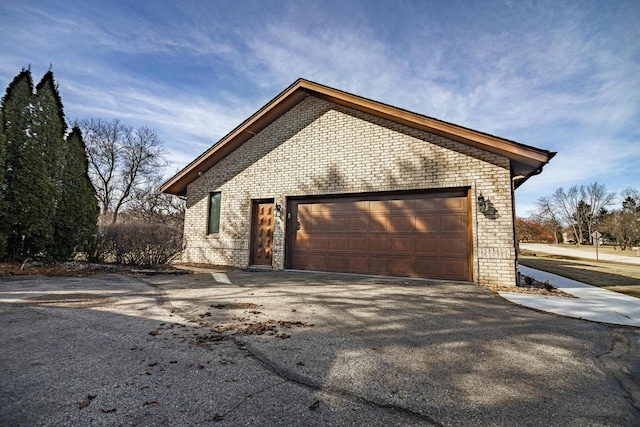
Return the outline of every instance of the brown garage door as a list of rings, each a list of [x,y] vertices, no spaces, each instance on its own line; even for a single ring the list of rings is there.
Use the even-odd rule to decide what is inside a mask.
[[[290,268],[307,270],[446,279],[472,281],[470,265],[471,249],[467,189],[454,191],[416,194],[391,194],[342,198],[302,199],[290,199],[289,204],[288,242],[290,249],[288,263]]]

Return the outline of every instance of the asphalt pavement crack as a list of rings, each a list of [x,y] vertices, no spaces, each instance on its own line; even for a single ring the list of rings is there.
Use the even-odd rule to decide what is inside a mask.
[[[610,374],[622,389],[625,399],[638,410],[640,410],[640,386],[639,379],[630,371],[629,366],[634,363],[633,358],[638,358],[637,353],[640,349],[636,349],[632,351],[633,344],[631,340],[627,335],[624,328],[607,327],[608,334],[611,338],[611,344],[608,350],[602,354],[598,356],[603,369]],[[635,360],[636,365],[639,360]]]
[[[216,414],[216,420],[220,420],[233,410],[241,405],[248,399],[253,396],[285,382],[293,383],[303,387],[345,399],[361,405],[367,405],[419,420],[434,426],[443,426],[439,422],[428,416],[404,407],[365,398],[345,389],[333,388],[328,388],[310,378],[300,375],[277,364],[254,346],[249,344],[237,335],[225,332],[219,332],[231,340],[240,348],[245,348],[247,351],[246,355],[260,362],[266,369],[279,377],[284,381],[256,392],[242,401],[238,405],[222,414]],[[160,286],[150,281],[145,281],[146,284],[154,288],[157,292],[156,298],[158,305],[164,308],[188,321],[195,322],[197,328],[206,328],[201,324],[199,316],[189,314],[186,310],[180,309],[173,305]]]
[[[239,408],[252,398],[258,395],[270,390],[283,384],[287,382],[284,378],[282,380],[274,384],[267,386],[261,388],[251,393],[246,394],[242,400],[241,400],[235,405],[220,414],[214,414],[214,420],[221,420],[225,417],[233,412]],[[202,420],[205,421],[211,421],[209,420]]]
[[[277,364],[255,347],[243,341],[237,340],[236,337],[231,337],[238,345],[246,347],[252,357],[264,365],[266,369],[287,381],[313,390],[343,398],[358,404],[371,406],[396,413],[415,418],[434,426],[442,426],[442,424],[428,416],[400,406],[368,399],[351,392],[345,389],[335,388],[328,388],[310,378],[300,375]]]

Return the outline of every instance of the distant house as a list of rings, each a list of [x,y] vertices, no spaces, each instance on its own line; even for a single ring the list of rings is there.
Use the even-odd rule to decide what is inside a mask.
[[[208,263],[241,267],[256,266],[277,269],[293,269],[427,278],[493,284],[514,285],[517,266],[514,226],[514,189],[540,170],[556,154],[373,101],[301,78],[165,183],[160,191],[187,197],[184,262]]]

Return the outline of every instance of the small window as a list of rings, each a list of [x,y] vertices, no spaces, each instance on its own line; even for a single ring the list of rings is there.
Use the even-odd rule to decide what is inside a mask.
[[[208,234],[214,234],[219,232],[220,216],[221,196],[221,192],[209,193],[209,204],[208,227]]]

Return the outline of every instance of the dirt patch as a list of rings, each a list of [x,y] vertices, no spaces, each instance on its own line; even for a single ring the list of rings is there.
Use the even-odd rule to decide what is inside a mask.
[[[84,277],[105,274],[143,275],[152,272],[155,274],[176,274],[176,272],[185,272],[170,265],[161,265],[148,269],[141,270],[139,266],[128,266],[116,264],[110,264],[79,262],[75,261],[69,262],[47,263],[35,261],[22,263],[18,262],[4,262],[0,263],[0,277],[5,276],[20,276],[35,275]]]
[[[219,309],[226,309],[230,310],[239,309],[253,309],[262,307],[264,306],[253,303],[238,303],[233,302],[229,303],[223,303],[211,305],[212,308]]]
[[[520,284],[514,287],[510,286],[504,286],[496,285],[488,286],[495,292],[501,291],[504,292],[509,292],[529,294],[551,296],[570,298],[577,298],[569,293],[564,292],[547,282],[541,282],[523,274]]]
[[[115,300],[104,295],[84,293],[67,293],[65,294],[53,294],[41,295],[30,298],[26,301],[29,303],[42,304],[48,304],[63,307],[92,307],[106,305],[114,302]]]
[[[550,291],[543,289],[536,288],[504,286],[493,285],[488,287],[495,292],[501,291],[502,292],[508,292],[528,294],[541,295],[560,297],[571,298],[577,298],[572,295],[562,291],[558,289],[554,289]]]
[[[280,338],[285,339],[290,337],[290,335],[281,329],[289,329],[293,327],[310,327],[314,324],[297,321],[289,321],[269,319],[262,321],[254,321],[247,318],[239,317],[235,319],[239,322],[215,326],[214,330],[218,332],[231,332],[240,335],[271,335]]]

